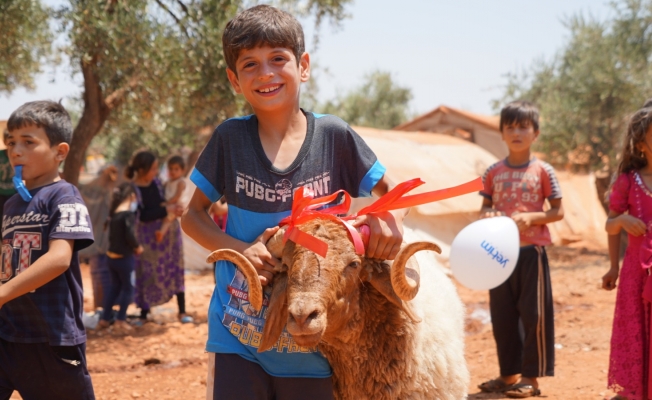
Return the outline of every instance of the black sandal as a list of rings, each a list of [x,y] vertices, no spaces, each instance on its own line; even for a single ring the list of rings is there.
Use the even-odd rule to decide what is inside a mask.
[[[489,393],[499,393],[509,389],[514,385],[508,384],[503,380],[498,378],[499,379],[494,379],[481,383],[478,387],[482,392]]]

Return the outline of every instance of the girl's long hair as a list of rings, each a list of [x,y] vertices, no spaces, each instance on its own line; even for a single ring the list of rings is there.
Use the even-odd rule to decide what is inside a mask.
[[[623,173],[627,173],[634,170],[638,170],[648,165],[644,154],[637,147],[638,144],[645,141],[646,135],[652,125],[652,107],[647,108],[643,108],[635,112],[631,117],[628,126],[625,141],[623,148],[620,162],[617,169],[617,176]]]
[[[156,156],[151,152],[147,150],[143,150],[137,152],[132,158],[129,164],[125,170],[125,175],[129,180],[133,179],[136,173],[148,172],[151,168],[153,164],[156,160]]]
[[[128,182],[123,182],[114,189],[111,196],[111,200],[109,212],[109,217],[112,217],[115,213],[115,211],[122,202],[130,197],[135,191],[132,183]]]

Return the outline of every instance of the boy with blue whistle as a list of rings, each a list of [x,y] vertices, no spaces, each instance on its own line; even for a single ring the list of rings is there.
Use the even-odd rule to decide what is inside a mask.
[[[552,167],[531,155],[531,147],[539,135],[539,112],[533,104],[523,101],[516,101],[506,105],[501,111],[500,122],[500,131],[509,151],[507,158],[497,162],[488,168],[483,177],[484,189],[479,193],[484,197],[480,217],[508,216],[514,220],[520,232],[520,249],[518,261],[512,274],[504,283],[490,290],[490,311],[501,376],[478,385],[483,392],[503,392],[509,398],[524,398],[540,395],[537,377],[554,376],[554,328],[552,295],[549,266],[544,246],[551,244],[551,236],[546,224],[561,220],[563,216],[560,187]],[[549,206],[544,212],[544,204],[547,200]]]
[[[0,268],[0,399],[9,399],[15,390],[26,400],[87,400],[95,398],[90,376],[87,369],[85,349],[86,335],[82,321],[83,303],[81,274],[77,252],[93,243],[92,229],[87,209],[76,187],[59,178],[59,167],[68,154],[72,137],[72,127],[69,115],[61,104],[49,101],[37,101],[24,104],[11,114],[4,137],[10,162],[15,171],[14,183],[18,192],[5,203],[2,224],[2,258]]]

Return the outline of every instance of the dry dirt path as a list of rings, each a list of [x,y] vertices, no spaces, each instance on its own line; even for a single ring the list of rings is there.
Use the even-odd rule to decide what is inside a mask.
[[[147,323],[130,336],[114,336],[108,333],[100,334],[90,331],[87,349],[88,362],[98,400],[149,399],[203,399],[205,395],[206,356],[203,349],[207,333],[206,312],[213,286],[212,275],[186,275],[186,288],[187,308],[196,318],[196,323],[183,325],[175,321],[176,305],[174,300],[154,310],[155,323]],[[555,302],[556,350],[556,377],[541,380],[543,396],[549,399],[599,399],[610,398],[612,394],[605,389],[608,364],[609,342],[615,292],[609,293],[599,289],[600,278],[608,267],[605,251],[593,251],[564,247],[549,248],[552,269],[553,291]],[[488,312],[488,296],[486,292],[478,292],[459,287],[460,295],[467,306],[467,359],[472,377],[468,399],[502,399],[502,395],[478,393],[477,384],[497,375],[497,363],[491,327],[487,322]],[[91,287],[87,269],[83,268],[86,289]],[[87,308],[91,305],[91,294],[87,292],[85,297]]]

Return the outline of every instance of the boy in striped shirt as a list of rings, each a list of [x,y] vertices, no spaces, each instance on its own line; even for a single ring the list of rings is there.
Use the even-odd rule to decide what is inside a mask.
[[[563,219],[560,188],[552,166],[531,155],[531,147],[539,135],[539,112],[533,104],[523,101],[508,103],[501,111],[500,130],[509,150],[508,157],[490,166],[483,176],[484,188],[480,193],[484,198],[481,213],[482,218],[501,216],[511,217],[517,224],[520,235],[520,252],[516,267],[508,280],[490,291],[490,308],[494,337],[496,341],[500,372],[500,377],[483,383],[478,386],[483,392],[504,392],[509,398],[523,398],[540,395],[537,377],[554,376],[554,331],[553,308],[549,266],[544,246],[551,244],[551,236],[546,224]],[[546,212],[543,207],[546,199],[551,207]],[[522,321],[523,335],[518,325]]]

